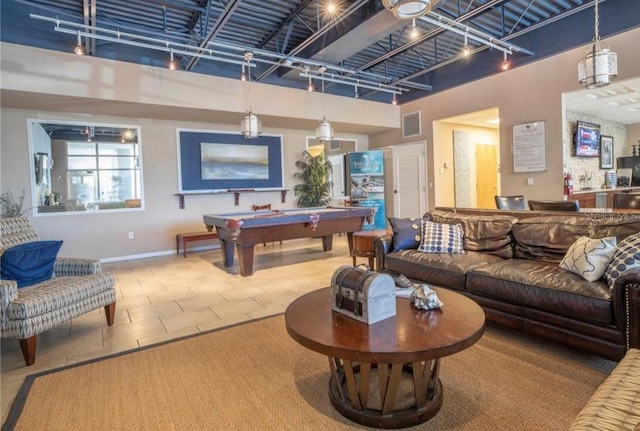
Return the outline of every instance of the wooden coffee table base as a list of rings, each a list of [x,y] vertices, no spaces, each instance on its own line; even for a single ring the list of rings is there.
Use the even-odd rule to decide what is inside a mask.
[[[411,364],[380,364],[360,363],[329,357],[331,376],[329,383],[329,395],[331,403],[336,410],[345,417],[355,422],[366,426],[378,428],[405,428],[422,423],[433,417],[440,410],[443,400],[442,385],[439,378],[439,359],[435,359]],[[411,376],[413,384],[413,397],[415,402],[412,406],[396,409],[397,400],[403,373]],[[378,374],[379,408],[371,407],[369,396],[373,372]]]

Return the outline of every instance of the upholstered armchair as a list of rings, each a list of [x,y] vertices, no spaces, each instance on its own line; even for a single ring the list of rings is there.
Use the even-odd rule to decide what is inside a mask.
[[[115,286],[115,279],[112,275],[102,272],[100,261],[92,259],[57,257],[54,264],[53,277],[19,289],[15,280],[0,280],[0,337],[19,340],[26,365],[31,365],[35,362],[36,342],[37,335],[60,324],[101,307],[105,309],[107,323],[110,327],[114,321],[116,295]],[[32,228],[28,219],[24,217],[0,218],[0,256],[8,249],[17,245],[38,241],[38,237]]]

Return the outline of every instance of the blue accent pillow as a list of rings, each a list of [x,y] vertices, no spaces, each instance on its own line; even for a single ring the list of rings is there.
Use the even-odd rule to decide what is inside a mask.
[[[49,279],[53,276],[54,265],[57,255],[62,245],[63,241],[59,240],[51,240],[49,241],[36,241],[18,245],[11,247],[4,251],[0,260],[0,268],[1,278],[7,280],[15,280],[19,288],[29,286]]]
[[[389,217],[388,219],[393,231],[392,248],[391,252],[413,249],[417,249],[421,241],[421,218],[395,218]]]

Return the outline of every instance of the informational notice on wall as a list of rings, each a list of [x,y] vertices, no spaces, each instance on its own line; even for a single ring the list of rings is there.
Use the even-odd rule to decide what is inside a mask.
[[[538,121],[536,122],[522,124],[513,126],[513,146],[512,150],[513,156],[513,173],[526,172],[537,172],[546,171],[545,125],[545,121]]]

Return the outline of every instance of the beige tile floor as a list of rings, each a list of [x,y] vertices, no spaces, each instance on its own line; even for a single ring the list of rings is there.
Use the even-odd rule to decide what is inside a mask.
[[[333,251],[323,252],[320,239],[295,240],[256,246],[255,273],[252,277],[241,277],[237,262],[228,270],[223,268],[221,252],[216,250],[189,253],[186,259],[179,255],[105,264],[102,269],[117,276],[117,301],[115,324],[107,327],[103,309],[92,312],[50,330],[38,336],[36,361],[33,366],[25,367],[17,340],[2,340],[0,356],[1,362],[0,386],[2,421],[27,375],[208,330],[284,312],[289,303],[302,294],[328,285],[333,271],[341,265],[351,264],[346,236],[334,236]]]

